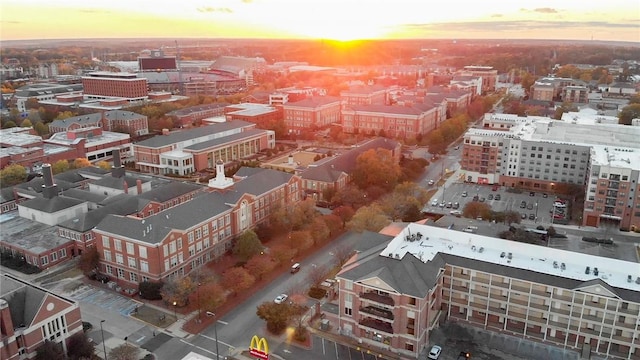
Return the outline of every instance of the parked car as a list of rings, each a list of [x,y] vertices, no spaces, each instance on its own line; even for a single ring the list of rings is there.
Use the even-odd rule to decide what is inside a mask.
[[[274,301],[277,304],[281,304],[285,302],[288,298],[289,297],[285,294],[281,294],[277,296]]]
[[[535,220],[535,214],[531,213],[529,215],[529,220]]]
[[[526,219],[527,217],[528,216],[524,213],[521,214],[521,219]]]
[[[527,207],[527,205],[526,201],[522,201],[520,205],[520,209],[521,208],[523,209]]]
[[[535,204],[532,203],[528,204],[527,208],[528,210],[532,210],[534,206],[534,205]]]
[[[500,194],[496,194],[494,198],[494,199],[498,201],[501,200],[501,196]]]
[[[544,193],[542,194],[543,198],[547,198],[548,196],[548,194]]]
[[[479,202],[485,202],[486,199],[484,197],[480,197]]]
[[[493,200],[494,197],[493,194],[489,194],[487,198],[489,199],[487,200]]]
[[[448,202],[446,205],[446,208],[452,208],[453,204],[452,202]]]
[[[428,355],[428,359],[433,359],[437,360],[439,357],[442,351],[442,349],[440,346],[436,345],[435,345],[431,347],[431,348]]]
[[[455,202],[454,204],[453,202],[453,209],[459,209],[460,205],[459,202]]]
[[[461,195],[463,197],[467,197],[468,195],[467,191],[463,191]]]
[[[435,184],[434,180],[429,180],[428,183],[429,186],[431,186]]]
[[[535,192],[531,192],[530,191],[529,196],[535,196]]]
[[[443,200],[439,205],[440,208],[444,208],[446,204]]]
[[[431,202],[431,206],[435,206],[434,207],[438,205],[438,199],[433,199]]]

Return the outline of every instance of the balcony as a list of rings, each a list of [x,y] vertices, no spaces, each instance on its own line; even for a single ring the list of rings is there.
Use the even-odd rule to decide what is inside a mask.
[[[390,306],[395,306],[395,303],[392,297],[386,295],[382,295],[372,292],[365,292],[359,294],[360,298],[368,300],[382,304]]]
[[[392,325],[384,321],[376,319],[370,318],[365,318],[361,320],[360,319],[359,324],[362,326],[369,328],[373,330],[384,332],[390,334],[394,334]]]
[[[377,317],[386,319],[390,320],[394,320],[394,316],[393,312],[388,310],[379,308],[374,306],[365,306],[367,307],[362,307],[358,310],[361,312],[369,314]]]

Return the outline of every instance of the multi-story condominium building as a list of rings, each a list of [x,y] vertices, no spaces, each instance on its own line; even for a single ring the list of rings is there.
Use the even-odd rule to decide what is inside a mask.
[[[640,204],[640,199],[635,196],[639,173],[640,127],[617,125],[617,118],[599,115],[594,109],[577,113],[564,113],[561,121],[540,117],[520,117],[509,114],[485,114],[482,129],[470,129],[464,136],[461,166],[466,181],[472,182],[553,191],[559,183],[585,186],[586,190],[583,223],[590,226],[598,226],[602,220],[617,222],[620,228],[627,229],[640,226],[639,212],[635,210]]]
[[[382,134],[386,136],[397,138],[415,138],[419,135],[424,135],[437,127],[444,117],[440,106],[429,101],[422,103],[415,103],[408,106],[392,105],[353,105],[342,109],[343,131],[347,133]]]
[[[51,341],[60,345],[66,355],[68,349],[68,339],[75,334],[82,332],[82,322],[80,310],[78,303],[72,300],[53,293],[45,289],[26,282],[7,274],[2,274],[0,281],[0,358],[7,360],[13,360],[35,358],[37,349],[46,341]]]
[[[532,100],[549,101],[559,101],[564,93],[564,88],[573,85],[577,85],[577,80],[568,78],[544,77],[535,81],[533,85],[530,88],[530,97]]]
[[[362,237],[371,247],[358,253],[345,264],[337,276],[339,286],[338,315],[325,313],[337,323],[343,336],[359,338],[365,346],[389,349],[406,358],[416,358],[429,344],[429,333],[444,320],[459,321],[488,330],[617,359],[640,359],[640,265],[631,262],[578,253],[424,225],[409,224],[394,237],[367,232]]]
[[[82,78],[83,92],[85,99],[97,99],[120,98],[124,99],[130,102],[144,100],[148,98],[147,78],[140,78],[134,73],[98,72],[92,72]]]
[[[481,84],[482,93],[490,92],[495,91],[496,81],[497,83],[498,70],[490,66],[481,66],[471,65],[469,66],[465,66],[463,69],[456,72],[457,75],[479,77],[481,78],[482,86]]]
[[[401,144],[394,140],[383,138],[376,138],[359,144],[354,148],[342,154],[331,157],[327,157],[312,164],[299,173],[302,180],[302,186],[305,193],[317,201],[331,201],[331,199],[324,198],[324,190],[328,188],[339,191],[346,187],[351,181],[351,175],[355,168],[357,163],[357,157],[367,151],[381,149],[389,150],[395,161],[399,163],[401,154]]]
[[[289,132],[300,134],[303,131],[313,130],[325,127],[334,124],[339,123],[341,118],[341,99],[338,97],[324,96],[316,96],[293,102],[288,102],[282,105],[284,121]]]
[[[349,89],[341,91],[340,96],[345,107],[357,105],[388,105],[388,90],[386,87],[379,85],[359,85],[357,86],[350,86]]]
[[[214,168],[217,160],[221,160],[225,163],[243,159],[254,155],[263,150],[275,148],[275,135],[273,131],[256,129],[256,124],[238,120],[234,120],[180,131],[171,132],[167,131],[162,135],[136,143],[132,146],[134,159],[139,170],[156,174],[175,174],[184,175],[208,168]]]
[[[600,145],[592,147],[591,156],[591,166],[588,178],[583,217],[583,225],[597,227],[604,223],[628,230],[640,229],[640,149],[617,146],[608,146]],[[640,131],[635,131],[634,136],[640,136]]]
[[[589,89],[585,86],[581,86],[573,85],[571,86],[566,86],[563,90],[562,96],[561,97],[563,102],[578,103],[585,104],[589,102],[588,99]]]
[[[245,231],[268,219],[270,212],[279,206],[288,206],[301,200],[302,196],[301,180],[298,176],[274,170],[256,169],[251,176],[247,176],[236,182],[222,192],[209,192],[196,196],[191,200],[144,218],[137,218],[129,216],[108,215],[94,230],[97,248],[101,256],[101,271],[115,278],[121,286],[134,286],[141,281],[156,281],[183,276],[208,261],[222,255],[232,247],[232,240]]]
[[[126,133],[132,136],[137,136],[149,134],[148,127],[148,121],[147,116],[128,111],[118,110],[111,110],[102,112],[83,115],[67,118],[63,120],[54,120],[48,126],[51,134],[75,129],[93,127],[99,127],[106,131],[114,131]]]

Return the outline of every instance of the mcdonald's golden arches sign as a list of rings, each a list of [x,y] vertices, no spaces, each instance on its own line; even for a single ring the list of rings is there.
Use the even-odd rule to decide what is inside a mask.
[[[260,359],[267,360],[269,359],[268,348],[268,344],[266,338],[260,338],[256,335],[254,335],[251,340],[250,347],[250,354],[255,357]]]

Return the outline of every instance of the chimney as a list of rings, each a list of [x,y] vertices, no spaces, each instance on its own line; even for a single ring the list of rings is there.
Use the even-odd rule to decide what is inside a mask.
[[[169,135],[170,131],[168,130],[170,129],[164,128],[162,130],[162,135]]]
[[[123,189],[125,194],[128,194],[128,185],[126,180],[123,180]]]
[[[136,182],[137,191],[138,193],[137,192],[138,195],[142,194],[142,181],[139,179],[137,179]]]
[[[44,183],[43,186],[43,197],[47,199],[51,199],[57,195],[57,186],[54,182],[52,173],[51,164],[44,164],[42,167]]]
[[[120,153],[120,149],[114,149],[112,152],[113,159],[112,176],[118,178],[122,178],[125,174],[125,170],[121,163]]]

